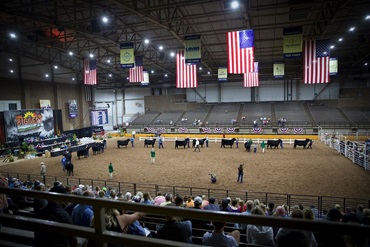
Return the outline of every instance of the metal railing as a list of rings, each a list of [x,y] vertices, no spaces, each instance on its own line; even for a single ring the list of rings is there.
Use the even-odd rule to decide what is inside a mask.
[[[323,221],[316,221],[263,216],[211,211],[202,210],[186,209],[175,207],[164,207],[135,203],[125,202],[114,200],[106,200],[62,194],[31,191],[5,188],[0,188],[0,193],[14,195],[45,199],[54,201],[78,203],[86,205],[92,205],[94,213],[94,228],[83,227],[67,224],[44,220],[23,216],[4,214],[0,214],[0,221],[5,226],[14,228],[25,229],[29,231],[40,230],[48,232],[57,232],[72,236],[82,237],[96,242],[98,246],[106,246],[107,242],[132,246],[197,246],[190,244],[156,239],[117,233],[105,230],[106,228],[104,215],[105,213],[105,208],[111,208],[124,209],[130,211],[137,211],[149,214],[179,216],[184,218],[220,221],[223,222],[235,222],[245,224],[249,224],[280,227],[309,230],[322,231],[332,231],[336,233],[349,235],[353,234],[359,237],[367,238],[370,234],[370,226],[366,226],[358,224],[348,224]],[[18,235],[13,235],[13,240],[16,244],[19,239]],[[0,231],[0,237],[3,239],[4,232]]]

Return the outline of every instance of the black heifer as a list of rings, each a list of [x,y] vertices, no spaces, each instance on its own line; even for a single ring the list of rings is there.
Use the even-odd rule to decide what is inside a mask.
[[[244,145],[244,146],[246,149],[246,151],[250,152],[251,146],[249,142],[245,142]]]
[[[128,144],[130,140],[131,139],[128,139],[124,140],[117,140],[117,147],[120,148],[120,146],[125,146],[127,149]]]
[[[157,139],[145,139],[144,142],[144,147],[148,147],[150,144],[153,148],[154,147],[156,140]]]
[[[175,140],[175,148],[178,148],[180,146],[184,146],[184,148],[187,148],[185,147],[189,145],[188,144],[189,140],[187,139],[183,139],[185,140]]]
[[[202,148],[205,142],[206,138],[202,138],[204,139],[199,139],[198,138],[199,144]],[[192,147],[194,148],[195,147],[196,139],[193,139]]]
[[[69,177],[72,173],[72,177],[74,174],[73,175],[74,166],[71,162],[67,162],[65,166],[65,168],[67,172],[67,173]]]
[[[268,140],[267,143],[267,147],[268,149],[270,146],[271,150],[273,146],[275,150],[277,147],[278,149],[279,144],[283,141],[280,139],[276,140]]]
[[[98,153],[103,153],[104,151],[104,145],[103,143],[95,142],[97,143],[93,143],[92,147],[93,155],[94,155]]]
[[[221,142],[221,148],[224,147],[225,149],[225,145],[229,145],[231,149],[233,145],[236,139],[237,138],[233,138],[231,139],[222,139]]]
[[[303,146],[304,150],[306,148],[307,144],[312,143],[312,140],[310,139],[307,139],[303,140],[294,140],[294,148],[296,148],[296,146]],[[312,144],[307,147],[308,148],[312,148]]]
[[[86,159],[89,155],[89,151],[90,147],[88,146],[87,145],[85,149],[77,150],[77,156],[79,160],[81,156],[84,156]]]

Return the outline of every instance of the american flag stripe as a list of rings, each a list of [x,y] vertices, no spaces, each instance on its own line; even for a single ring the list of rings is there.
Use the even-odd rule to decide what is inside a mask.
[[[84,84],[87,85],[96,85],[97,83],[96,63],[96,61],[94,60],[90,60],[86,59],[85,61],[84,59]]]
[[[259,85],[259,77],[258,72],[250,72],[248,73],[244,73],[244,87],[258,87]]]
[[[330,60],[330,56],[318,57],[316,53],[317,51],[317,40],[308,40],[304,42],[304,83],[306,84],[327,83],[330,81],[329,66]]]
[[[254,47],[246,48],[240,48],[240,42],[239,31],[234,31],[236,32],[228,32],[227,34],[228,56],[228,73],[235,74],[242,74],[251,71],[253,71],[254,55]]]
[[[144,81],[144,75],[143,66],[137,66],[133,68],[130,68],[129,71],[129,82],[131,83],[140,82]]]
[[[195,64],[188,64],[190,65],[185,64],[184,54],[184,50],[178,50],[176,56],[176,69],[177,67],[176,74],[176,87],[179,88],[193,88],[197,87],[198,84],[197,79],[197,68]]]

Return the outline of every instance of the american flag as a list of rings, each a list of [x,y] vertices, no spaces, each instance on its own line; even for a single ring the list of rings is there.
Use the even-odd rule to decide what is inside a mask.
[[[228,73],[235,74],[243,74],[247,72],[253,71],[254,55],[254,30],[241,30],[243,31],[227,32],[228,58]]]
[[[196,88],[198,84],[197,79],[197,69],[195,64],[185,64],[184,54],[184,50],[178,50],[176,56],[176,69],[177,67],[176,76],[176,87],[179,88]]]
[[[304,42],[304,84],[328,83],[330,80],[329,70],[330,58],[330,40],[308,40]]]
[[[84,59],[84,84],[89,85],[96,85],[97,83],[96,63],[96,60],[90,60],[86,59],[85,61]]]
[[[135,67],[129,69],[129,82],[132,83],[136,82],[140,82],[144,81],[144,77],[143,62],[143,56],[135,56]]]
[[[252,72],[250,72],[244,73],[244,87],[258,87],[259,85],[259,79],[258,66],[258,62],[254,62],[254,67]]]

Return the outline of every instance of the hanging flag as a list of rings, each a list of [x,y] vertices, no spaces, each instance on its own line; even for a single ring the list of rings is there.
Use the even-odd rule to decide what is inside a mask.
[[[330,76],[336,76],[338,73],[338,62],[337,58],[330,58],[329,72]]]
[[[258,62],[254,62],[254,68],[253,72],[249,72],[244,74],[244,87],[257,87],[259,86],[258,67]]]
[[[254,30],[241,30],[243,31],[227,32],[228,58],[228,73],[235,74],[242,74],[253,71],[254,61]]]
[[[143,71],[143,81],[141,83],[142,86],[146,86],[149,85],[149,72],[147,71]]]
[[[274,62],[273,67],[273,77],[274,79],[283,78],[284,76],[284,62]]]
[[[302,55],[302,27],[293,27],[289,28],[284,28],[283,31],[283,49],[284,57],[287,58],[294,58],[301,57]]]
[[[135,65],[134,47],[134,43],[130,42],[128,43],[124,43],[120,44],[120,64],[121,68],[133,68]]]
[[[222,67],[218,68],[218,81],[227,81],[227,68],[225,67]]]
[[[144,80],[143,69],[143,57],[142,55],[140,56],[135,56],[135,67],[129,69],[129,82],[133,83],[134,82],[141,82]]]
[[[201,61],[201,48],[200,35],[188,35],[190,36],[185,36],[185,63],[188,64],[200,63]]]
[[[308,40],[304,42],[304,80],[303,80],[305,84],[328,83],[330,80],[329,70],[330,48],[330,40]]]
[[[84,84],[89,85],[96,85],[97,83],[96,63],[96,60],[91,60],[85,59],[84,62]]]
[[[185,64],[184,54],[184,50],[178,50],[176,56],[176,87],[179,88],[196,88],[198,83],[197,82],[197,69],[195,64]]]

